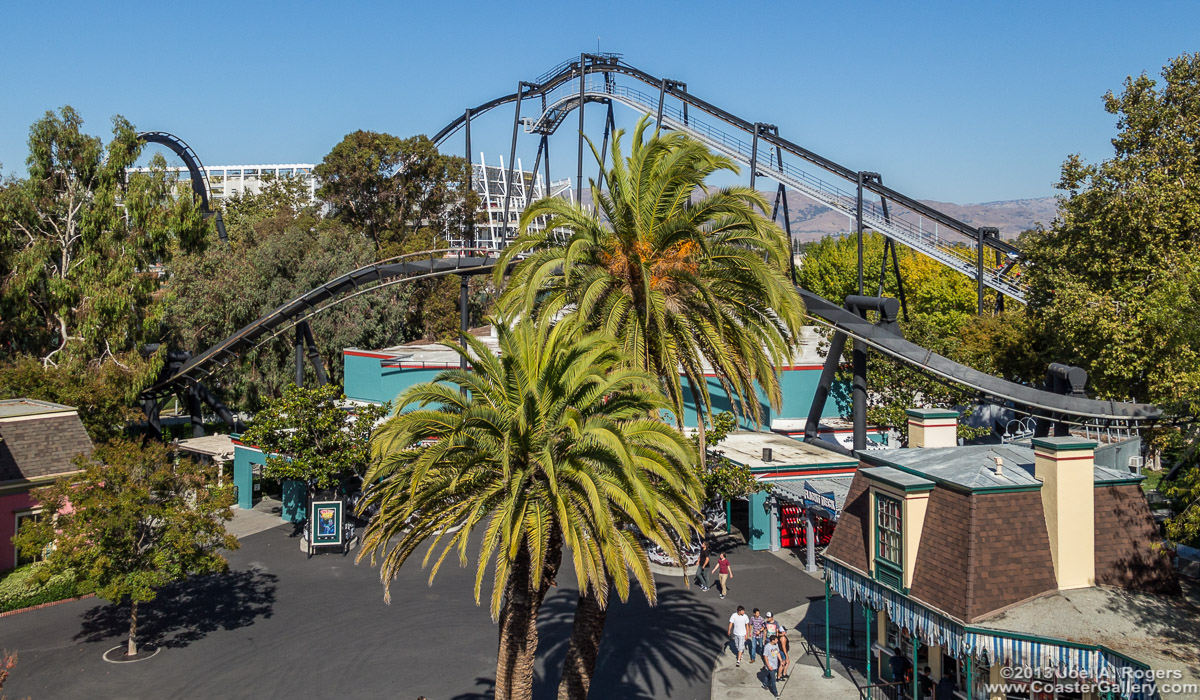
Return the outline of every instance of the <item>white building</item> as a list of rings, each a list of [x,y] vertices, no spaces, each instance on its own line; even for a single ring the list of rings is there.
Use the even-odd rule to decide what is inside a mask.
[[[512,188],[508,186],[508,171],[501,156],[497,165],[487,165],[484,155],[480,152],[480,163],[472,163],[472,189],[481,197],[480,209],[483,221],[476,223],[474,246],[492,251],[504,250],[517,236],[520,217],[529,203],[546,196],[546,187],[542,175],[523,170],[521,159],[517,160],[513,173]],[[570,178],[550,182],[549,195],[570,200],[571,192]],[[450,247],[466,246],[470,243],[461,238],[451,237]],[[544,220],[531,223],[530,229],[539,230],[545,226]],[[505,222],[506,196],[508,201],[508,218]]]
[[[313,174],[314,164],[262,164],[258,165],[221,165],[204,167],[208,181],[211,200],[214,206],[218,203],[237,194],[258,194],[266,182],[273,178],[297,178],[304,184],[310,199],[315,198],[315,191],[318,184]],[[190,187],[190,174],[186,167],[174,166],[165,169],[176,174],[180,183]],[[132,172],[145,172],[149,168],[132,168]]]

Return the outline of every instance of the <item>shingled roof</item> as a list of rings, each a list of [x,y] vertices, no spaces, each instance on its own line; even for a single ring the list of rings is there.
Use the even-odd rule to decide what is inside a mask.
[[[0,400],[0,482],[19,480],[33,480],[43,477],[74,471],[73,459],[78,455],[91,455],[93,446],[74,408],[61,405],[25,399]]]

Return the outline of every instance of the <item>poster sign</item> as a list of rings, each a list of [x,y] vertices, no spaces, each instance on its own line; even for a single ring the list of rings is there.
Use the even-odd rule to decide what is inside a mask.
[[[344,504],[342,500],[330,500],[326,501],[313,501],[310,506],[310,541],[313,546],[341,546],[343,542],[343,524]]]
[[[834,492],[819,492],[812,486],[810,482],[806,481],[803,484],[803,496],[806,502],[811,505],[817,505],[827,510],[831,513],[836,513],[836,500]]]

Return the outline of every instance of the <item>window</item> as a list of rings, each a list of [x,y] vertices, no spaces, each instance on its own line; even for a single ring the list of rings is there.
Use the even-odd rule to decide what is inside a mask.
[[[42,518],[41,509],[34,509],[15,513],[15,527],[14,534],[19,534],[24,524],[37,522]],[[44,557],[38,556],[33,557],[23,556],[19,550],[15,553],[15,562],[18,567],[41,559]]]
[[[902,555],[901,502],[897,499],[880,494],[876,494],[876,559],[901,568],[903,564]]]

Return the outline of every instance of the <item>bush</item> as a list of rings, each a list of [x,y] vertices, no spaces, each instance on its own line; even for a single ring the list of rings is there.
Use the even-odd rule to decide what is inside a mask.
[[[74,573],[69,571],[50,575],[42,562],[35,562],[14,570],[0,580],[0,612],[15,610],[75,597],[93,592],[94,588],[86,581],[78,581]]]

